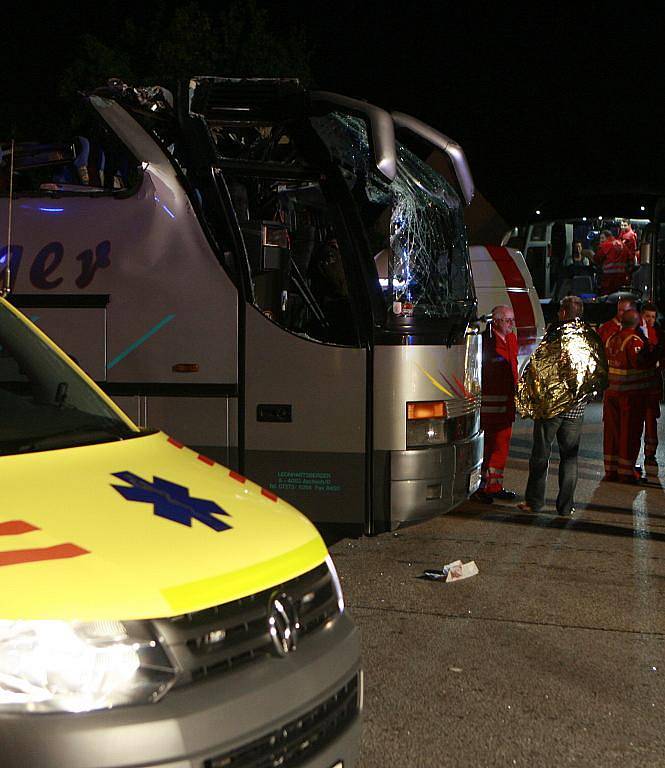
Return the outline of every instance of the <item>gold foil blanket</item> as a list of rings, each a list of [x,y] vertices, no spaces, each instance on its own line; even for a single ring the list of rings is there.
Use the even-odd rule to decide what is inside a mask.
[[[583,400],[605,389],[607,385],[608,366],[602,341],[592,327],[578,319],[562,323],[554,323],[548,329],[545,336],[525,367],[519,382],[516,403],[517,409],[522,416],[539,420],[548,419],[569,411]]]

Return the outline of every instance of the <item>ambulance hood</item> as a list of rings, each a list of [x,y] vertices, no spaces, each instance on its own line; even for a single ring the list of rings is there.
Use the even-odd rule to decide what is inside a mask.
[[[0,457],[3,485],[0,507],[0,583],[3,597],[0,619],[124,620],[172,616],[194,611],[243,597],[296,577],[322,563],[328,551],[311,522],[271,492],[184,447],[160,432],[118,442]]]

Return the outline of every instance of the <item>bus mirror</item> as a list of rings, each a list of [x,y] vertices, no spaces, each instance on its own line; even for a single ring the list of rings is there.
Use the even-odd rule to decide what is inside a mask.
[[[392,116],[395,126],[410,131],[444,152],[450,160],[463,198],[467,205],[471,204],[475,191],[475,187],[470,168],[464,152],[461,146],[451,139],[430,126],[415,118],[400,112],[393,112]]]
[[[377,170],[391,183],[396,176],[397,168],[395,137],[393,120],[388,112],[367,102],[337,94],[323,91],[311,91],[310,96],[310,102],[316,114],[324,114],[334,111],[356,116],[364,120],[368,125],[368,136],[375,163]]]

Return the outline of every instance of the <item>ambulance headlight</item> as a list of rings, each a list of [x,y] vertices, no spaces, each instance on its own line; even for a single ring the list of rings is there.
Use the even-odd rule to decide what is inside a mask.
[[[152,636],[148,624],[141,622],[120,622],[11,621],[0,621],[0,712],[82,712],[122,705],[157,701],[173,684],[175,675],[162,648]]]

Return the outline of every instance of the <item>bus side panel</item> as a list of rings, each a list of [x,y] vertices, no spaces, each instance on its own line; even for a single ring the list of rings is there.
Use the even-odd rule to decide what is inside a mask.
[[[168,434],[177,436],[178,440],[186,444],[206,456],[226,466],[232,465],[232,448],[237,448],[237,436],[235,445],[232,445],[233,435],[230,422],[232,413],[237,412],[237,398],[219,397],[174,397],[150,396],[146,399],[146,427],[160,429]]]
[[[479,417],[480,397],[480,338],[469,335],[465,343],[447,348],[443,346],[378,346],[375,351],[374,378],[374,473],[375,519],[384,521],[385,527],[394,528],[401,523],[445,512],[462,502],[477,486],[482,455],[482,436]],[[407,402],[442,401],[446,403],[445,443],[407,448]]]
[[[106,308],[106,336],[96,317],[86,332],[96,337],[85,342],[84,365],[97,380],[112,383],[209,384],[237,386],[238,293],[236,288],[215,256],[173,167],[154,140],[118,105],[108,103],[100,112],[144,167],[140,185],[130,194],[66,194],[55,197],[49,192],[18,197],[14,202],[11,252],[12,282],[15,293],[41,298],[59,298],[58,316],[49,320],[49,328],[65,351],[77,356],[83,332],[77,327],[89,324],[80,308],[74,318],[62,298],[70,296],[73,306],[78,298],[111,297]],[[6,229],[9,202],[0,199],[0,227]]]
[[[253,307],[247,306],[246,371],[245,468],[248,475],[300,509],[315,521],[333,523],[363,523],[365,506],[365,452],[366,352],[362,349],[322,344],[287,332],[265,317]]]

